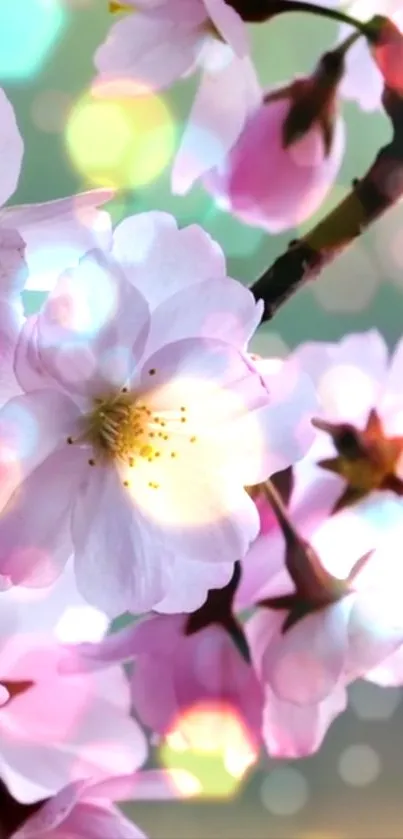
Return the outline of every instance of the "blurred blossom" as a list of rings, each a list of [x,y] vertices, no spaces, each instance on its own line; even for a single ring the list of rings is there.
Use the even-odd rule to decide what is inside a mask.
[[[0,569],[15,584],[48,585],[60,572],[71,553],[75,552],[78,587],[90,603],[113,617],[128,610],[141,613],[153,608],[187,610],[186,601],[174,586],[177,571],[193,609],[196,587],[188,582],[196,563],[209,565],[204,574],[196,569],[202,592],[227,580],[230,566],[245,553],[258,532],[257,510],[244,487],[258,482],[303,455],[314,433],[304,419],[316,400],[309,381],[293,363],[276,373],[246,355],[244,350],[259,322],[262,308],[248,289],[226,276],[224,254],[203,230],[194,225],[178,231],[173,217],[158,212],[131,216],[115,228],[111,253],[93,250],[61,277],[37,316],[28,319],[22,331],[15,362],[16,375],[25,395],[9,402],[0,414],[0,428],[11,429],[18,467],[15,490],[0,519]]]
[[[246,27],[237,13],[223,0],[164,0],[160,3],[144,0],[139,3],[129,2],[116,5],[117,14],[106,39],[95,54],[94,62],[98,72],[95,85],[122,79],[132,80],[132,96],[142,96],[142,88],[156,91],[168,88],[181,78],[200,72],[200,81],[173,169],[172,182],[173,191],[182,195],[202,173],[220,162],[236,139],[258,94],[258,84],[253,66],[248,56],[248,37]],[[222,110],[222,102],[226,102],[226,109]]]
[[[81,779],[101,780],[110,775],[118,775],[134,771],[142,764],[146,756],[146,742],[141,730],[129,716],[129,693],[125,675],[120,668],[115,667],[106,674],[61,675],[59,671],[62,650],[51,635],[38,631],[29,634],[15,630],[8,636],[4,633],[0,641],[0,681],[9,690],[10,698],[0,709],[0,727],[1,733],[0,764],[1,776],[14,797],[24,803],[40,800],[59,791],[65,784]]]
[[[49,89],[44,91],[39,92],[34,98],[31,105],[31,114],[32,120],[37,128],[42,131],[51,134],[56,133],[60,133],[64,130],[67,114],[72,104],[72,98],[70,94],[64,91]]]

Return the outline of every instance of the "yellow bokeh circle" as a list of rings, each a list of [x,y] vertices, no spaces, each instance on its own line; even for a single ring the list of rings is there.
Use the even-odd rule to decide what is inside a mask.
[[[71,109],[66,123],[65,140],[69,155],[76,169],[92,184],[127,189],[145,186],[157,178],[170,162],[175,149],[176,129],[172,115],[162,97],[138,84],[122,80],[118,82],[100,84],[80,98]]]

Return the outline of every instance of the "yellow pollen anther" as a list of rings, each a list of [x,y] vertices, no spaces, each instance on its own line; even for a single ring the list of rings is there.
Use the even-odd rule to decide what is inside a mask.
[[[185,412],[186,411],[186,407],[182,406],[180,409],[181,412]]]
[[[172,457],[170,458],[175,458],[177,455],[177,453],[173,451],[170,456]]]
[[[129,487],[129,481],[125,480],[124,482],[123,480],[123,486],[128,487]]]
[[[193,443],[197,441],[197,440],[196,436],[192,436],[190,439],[190,442]]]
[[[187,417],[181,417],[181,423],[185,423],[187,421],[186,418]]]

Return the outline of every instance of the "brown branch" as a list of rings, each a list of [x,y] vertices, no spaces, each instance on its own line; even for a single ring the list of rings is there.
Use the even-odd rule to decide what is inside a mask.
[[[332,261],[356,239],[368,227],[403,196],[403,97],[385,86],[382,102],[393,126],[393,137],[390,143],[381,149],[366,175],[362,179],[355,181],[351,192],[331,213],[302,238],[293,242],[285,253],[278,258],[251,287],[256,300],[263,299],[265,305],[262,322],[270,320],[279,308],[284,303],[299,289],[318,277],[326,264]]]

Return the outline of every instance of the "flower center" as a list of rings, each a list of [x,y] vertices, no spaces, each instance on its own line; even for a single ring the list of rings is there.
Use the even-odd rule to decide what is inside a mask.
[[[92,444],[95,453],[105,459],[120,460],[131,466],[134,454],[153,459],[156,455],[156,447],[153,441],[156,434],[149,430],[149,424],[152,413],[144,404],[137,401],[133,395],[124,390],[118,394],[109,396],[105,398],[94,398],[94,409],[85,418],[86,427],[84,434],[87,440]],[[153,425],[158,425],[158,417],[153,419]]]
[[[182,405],[178,410],[168,410],[154,411],[134,393],[123,387],[120,392],[94,398],[92,410],[83,418],[82,430],[77,437],[67,437],[67,444],[89,443],[95,455],[88,460],[89,465],[96,466],[98,462],[119,464],[124,467],[134,467],[139,457],[151,463],[163,457],[173,459],[177,458],[182,442],[196,443],[197,437],[193,434],[189,434],[187,407]],[[150,482],[149,486],[157,488],[158,484]],[[129,481],[123,480],[124,485],[129,487]]]

